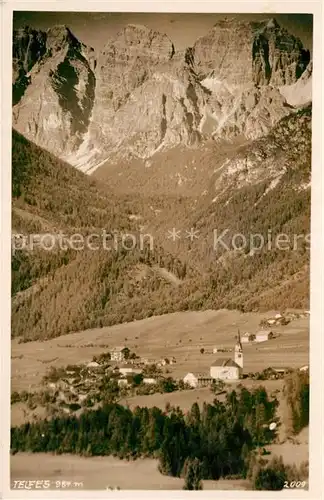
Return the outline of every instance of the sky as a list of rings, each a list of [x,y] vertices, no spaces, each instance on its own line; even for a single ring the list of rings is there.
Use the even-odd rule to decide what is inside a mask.
[[[15,11],[14,16],[14,29],[26,24],[38,29],[45,30],[57,24],[66,24],[77,38],[84,43],[91,46],[96,50],[102,49],[109,39],[127,24],[143,24],[154,30],[166,33],[175,45],[176,50],[181,50],[193,44],[197,38],[207,33],[218,20],[227,17],[235,17],[248,20],[262,20],[274,16],[279,24],[284,27],[290,32],[301,39],[306,49],[312,50],[312,14],[279,14],[275,15],[265,14],[207,14],[141,13],[75,12]]]

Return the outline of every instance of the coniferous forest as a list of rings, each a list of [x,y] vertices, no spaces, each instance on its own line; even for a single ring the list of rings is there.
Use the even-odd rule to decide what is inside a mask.
[[[159,471],[163,474],[175,477],[184,477],[184,489],[201,489],[203,479],[217,480],[221,478],[248,479],[254,489],[280,490],[290,480],[301,485],[307,484],[308,472],[308,462],[303,463],[299,468],[284,464],[281,457],[271,456],[270,462],[262,456],[268,454],[265,447],[274,441],[281,424],[277,415],[278,400],[273,395],[269,397],[263,386],[251,391],[240,385],[238,390],[227,393],[223,402],[215,399],[213,404],[203,403],[202,409],[195,402],[187,412],[166,404],[164,411],[157,407],[137,407],[133,409],[117,404],[113,398],[106,398],[99,409],[84,409],[79,415],[59,416],[24,424],[11,429],[11,450],[13,454],[20,452],[71,453],[90,457],[109,455],[122,459],[153,458],[158,460]],[[309,372],[294,372],[285,379],[284,393],[291,422],[291,434],[298,434],[309,422]],[[270,428],[271,422],[277,425]]]
[[[224,403],[215,400],[213,405],[204,403],[202,410],[196,402],[186,414],[179,408],[173,408],[164,412],[158,408],[137,407],[133,411],[117,404],[107,404],[96,410],[87,410],[78,417],[70,416],[28,423],[11,429],[11,447],[13,453],[20,451],[67,453],[80,454],[88,456],[99,455],[112,455],[124,458],[154,457],[159,459],[159,469],[161,473],[178,477],[182,475],[185,462],[197,458],[203,479],[217,479],[234,475],[245,478],[252,450],[273,440],[274,434],[269,428],[268,423],[274,420],[277,400],[269,400],[266,392],[262,387],[252,393],[243,388],[239,394],[235,390],[228,394]]]

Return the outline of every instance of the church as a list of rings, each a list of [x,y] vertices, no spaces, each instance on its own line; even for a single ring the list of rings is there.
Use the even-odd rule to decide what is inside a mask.
[[[243,372],[243,349],[241,341],[240,332],[238,332],[237,340],[234,351],[234,360],[229,358],[219,358],[211,365],[210,370],[210,375],[212,379],[231,380],[236,380],[242,378]]]

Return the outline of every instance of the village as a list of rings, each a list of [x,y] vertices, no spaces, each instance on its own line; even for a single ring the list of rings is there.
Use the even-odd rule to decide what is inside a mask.
[[[286,315],[277,314],[273,317],[261,321],[259,330],[253,332],[235,332],[232,347],[219,345],[211,348],[199,348],[202,370],[182,371],[182,368],[174,370],[181,361],[174,356],[160,358],[156,359],[139,356],[125,345],[112,347],[107,351],[94,356],[88,362],[60,367],[51,367],[43,378],[43,393],[47,394],[43,399],[53,411],[62,411],[69,414],[85,408],[95,407],[104,401],[117,401],[123,398],[138,395],[147,395],[172,392],[182,390],[191,390],[207,387],[221,387],[244,379],[267,380],[282,378],[292,369],[288,366],[272,366],[265,363],[262,371],[250,371],[245,369],[246,350],[250,346],[267,346],[283,335],[275,330],[276,325],[287,325],[290,321],[303,317],[308,317],[309,313],[305,312],[300,314]],[[12,402],[22,400],[14,392]],[[308,370],[308,365],[299,366],[299,370]],[[206,360],[214,358],[207,369]]]

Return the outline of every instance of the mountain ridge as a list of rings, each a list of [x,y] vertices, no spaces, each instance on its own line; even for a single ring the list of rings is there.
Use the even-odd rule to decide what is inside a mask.
[[[14,86],[16,98],[13,113],[13,126],[31,140],[85,172],[91,173],[106,162],[132,161],[137,158],[148,159],[161,150],[165,151],[178,145],[195,148],[210,139],[225,138],[230,141],[240,136],[250,140],[267,134],[273,125],[294,108],[286,99],[287,91],[281,89],[289,87],[290,102],[296,104],[294,85],[301,79],[308,81],[312,78],[309,69],[310,55],[299,40],[280,27],[276,21],[255,23],[226,20],[216,24],[212,30],[185,50],[177,52],[176,47],[166,35],[140,25],[129,25],[108,41],[98,55],[78,41],[66,27],[55,27],[42,34],[27,29],[25,35],[34,42],[21,49],[21,31],[14,34],[16,53],[31,59],[28,71],[21,69],[16,75]],[[29,55],[28,49],[39,40],[40,47]],[[64,83],[69,78],[69,93]]]

